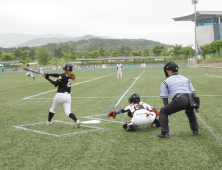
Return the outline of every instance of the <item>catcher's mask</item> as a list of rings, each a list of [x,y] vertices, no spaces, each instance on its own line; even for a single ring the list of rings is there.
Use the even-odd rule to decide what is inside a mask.
[[[169,77],[167,72],[168,70],[172,70],[173,74],[174,72],[178,72],[179,67],[178,66],[178,65],[173,62],[168,62],[170,63],[165,64],[164,68],[164,72],[167,78],[168,77]]]
[[[73,64],[69,62],[68,62],[64,65],[63,70],[65,70],[72,71],[73,67]]]
[[[132,93],[131,95],[130,93],[128,100],[130,104],[133,103],[141,102],[140,101],[140,96],[138,94],[134,93]]]

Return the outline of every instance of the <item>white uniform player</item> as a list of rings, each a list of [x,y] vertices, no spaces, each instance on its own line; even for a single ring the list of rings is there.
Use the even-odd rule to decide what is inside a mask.
[[[43,71],[43,67],[41,65],[39,68],[40,73],[40,77],[43,73],[44,75]]]
[[[154,122],[156,115],[156,113],[150,111],[154,108],[153,107],[145,103],[141,102],[138,104],[134,104],[134,103],[126,107],[124,110],[130,110],[131,113],[133,113],[133,118],[132,116],[131,122],[137,125],[138,126],[148,124],[152,124],[150,123]],[[145,109],[141,109],[141,106],[145,105],[146,105]]]
[[[117,68],[117,80],[119,78],[119,74],[121,79],[122,79],[122,63],[121,65],[120,61],[118,61]]]
[[[33,79],[34,81],[35,79],[31,71],[29,71],[26,73],[27,74],[25,75],[30,77],[30,75]],[[27,64],[27,68],[30,68],[29,65],[30,64]]]
[[[152,125],[155,123],[156,126],[158,127],[162,126],[160,125],[159,116],[159,112],[154,108],[148,104],[144,103],[145,102],[140,102],[140,98],[138,94],[132,93],[131,95],[130,93],[129,100],[128,98],[130,105],[126,107],[124,108],[126,109],[121,109],[117,111],[113,110],[110,111],[108,115],[108,116],[112,116],[114,119],[116,116],[116,114],[120,114],[126,112],[128,112],[128,116],[131,117],[132,117],[132,119],[124,124],[123,127],[125,129],[128,131],[132,131],[136,130],[137,126],[146,125]]]

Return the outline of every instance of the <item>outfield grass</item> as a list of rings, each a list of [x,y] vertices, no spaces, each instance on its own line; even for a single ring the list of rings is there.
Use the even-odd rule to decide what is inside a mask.
[[[162,139],[155,137],[160,132],[160,128],[147,126],[140,126],[136,132],[127,132],[122,128],[122,124],[131,119],[125,114],[117,115],[116,119],[108,118],[106,113],[111,109],[118,110],[128,105],[128,98],[129,94],[135,92],[141,96],[141,100],[153,106],[159,110],[163,105],[162,101],[159,97],[161,82],[165,79],[164,74],[162,69],[156,69],[141,71],[123,71],[123,79],[116,79],[116,71],[106,72],[78,72],[76,81],[73,83],[71,95],[72,97],[72,107],[71,109],[82,122],[87,120],[100,119],[102,123],[96,124],[83,124],[78,130],[64,112],[61,105],[53,118],[54,123],[50,126],[45,125],[56,89],[52,84],[39,75],[35,75],[36,79],[35,81],[25,75],[26,72],[13,72],[2,74],[0,71],[0,85],[1,89],[0,106],[0,170],[13,169],[35,169],[39,170],[44,169],[112,170],[117,169],[123,170],[132,169],[140,169],[171,170],[186,169],[204,170],[212,169],[217,170],[222,169],[222,129],[221,122],[222,118],[221,109],[222,93],[221,89],[222,79],[222,69],[208,68],[180,68],[179,73],[190,79],[201,101],[201,111],[197,115],[200,128],[200,135],[195,137],[192,135],[186,115],[182,112],[177,113],[169,117],[170,134],[171,139]],[[126,91],[126,94],[115,108],[114,106]]]

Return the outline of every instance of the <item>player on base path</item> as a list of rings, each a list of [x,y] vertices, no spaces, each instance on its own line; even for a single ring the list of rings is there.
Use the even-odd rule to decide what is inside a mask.
[[[116,116],[116,114],[120,114],[126,112],[128,112],[128,116],[131,117],[132,117],[132,119],[124,124],[123,127],[125,129],[128,131],[135,131],[137,128],[137,126],[144,125],[150,125],[152,126],[155,122],[156,127],[161,127],[161,125],[159,119],[159,113],[156,109],[149,105],[143,102],[140,102],[140,98],[138,94],[134,93],[133,93],[129,96],[128,100],[130,104],[129,106],[125,107],[125,109],[121,109],[117,111],[115,110],[111,110],[108,114],[109,118],[111,115],[114,119]]]
[[[76,77],[76,75],[72,72],[73,66],[71,63],[67,62],[63,68],[64,72],[63,74],[48,74],[50,73],[45,74],[45,78],[52,83],[56,87],[58,86],[57,94],[55,96],[53,100],[52,106],[49,111],[48,118],[46,125],[51,125],[52,123],[51,121],[58,107],[62,104],[66,115],[68,116],[75,121],[76,127],[79,128],[80,126],[80,122],[77,118],[74,113],[71,113],[71,97],[70,92],[71,94],[71,88],[72,80],[74,81]],[[51,80],[49,77],[49,76],[56,77],[58,77],[59,78],[55,81]]]
[[[31,71],[29,71],[26,73],[27,74],[25,75],[30,77],[30,75],[33,79],[34,81],[35,79]],[[30,68],[28,63],[27,66],[28,70]]]

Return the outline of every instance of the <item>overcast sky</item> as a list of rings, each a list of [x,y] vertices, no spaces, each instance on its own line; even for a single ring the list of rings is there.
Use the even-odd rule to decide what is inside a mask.
[[[50,34],[63,34],[71,36],[78,37],[89,34],[97,36],[107,36],[113,38],[120,39],[124,38],[131,39],[136,39],[140,38],[157,41],[162,43],[171,45],[180,44],[187,45],[194,44],[194,23],[189,21],[175,21],[171,18],[174,18],[189,15],[194,13],[194,5],[192,5],[191,0],[0,0],[0,34],[12,33],[23,34],[33,34],[37,35]],[[196,11],[222,11],[222,0],[199,0],[196,6]]]

